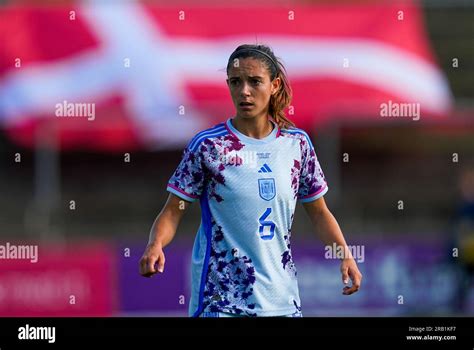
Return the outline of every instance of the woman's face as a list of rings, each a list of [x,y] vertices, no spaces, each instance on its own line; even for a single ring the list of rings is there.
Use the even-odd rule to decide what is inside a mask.
[[[268,112],[270,98],[273,93],[277,92],[280,85],[280,77],[271,81],[269,72],[264,63],[257,59],[249,57],[247,58],[239,58],[232,63],[229,69],[227,83],[229,87],[232,99],[236,109],[238,117],[247,118],[253,118],[261,116],[266,116]]]

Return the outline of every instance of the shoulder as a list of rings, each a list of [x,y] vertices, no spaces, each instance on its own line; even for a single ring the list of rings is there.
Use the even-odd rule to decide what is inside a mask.
[[[192,151],[196,151],[201,144],[206,140],[211,139],[217,137],[223,136],[229,133],[228,129],[226,128],[225,121],[221,123],[217,124],[212,127],[205,129],[199,132],[192,138],[188,144],[187,149]]]
[[[301,146],[305,146],[307,145],[313,148],[312,144],[311,139],[307,133],[302,129],[294,127],[290,127],[290,128],[281,129],[280,132],[282,137],[288,137],[296,139],[300,141]]]

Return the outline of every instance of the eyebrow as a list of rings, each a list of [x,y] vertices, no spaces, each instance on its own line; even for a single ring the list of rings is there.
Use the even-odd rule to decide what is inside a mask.
[[[250,79],[263,79],[263,77],[259,76],[249,76]],[[229,79],[233,79],[240,78],[240,76],[233,76],[229,77]]]

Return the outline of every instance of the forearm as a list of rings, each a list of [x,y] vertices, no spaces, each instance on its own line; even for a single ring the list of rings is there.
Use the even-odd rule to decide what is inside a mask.
[[[163,208],[153,223],[149,236],[148,247],[156,247],[163,248],[171,242],[174,237],[181,219],[190,203],[185,201],[173,194],[169,194],[168,198]]]
[[[171,242],[175,235],[180,220],[180,216],[177,216],[170,211],[163,211],[158,215],[153,224],[150,232],[148,244],[150,246],[159,246],[163,248]]]
[[[328,208],[317,213],[315,213],[311,216],[311,220],[315,229],[317,235],[325,245],[330,246],[334,244],[343,248],[346,253],[345,257],[350,257],[350,251],[347,246],[344,236],[337,221]]]
[[[353,257],[349,248],[346,243],[344,236],[336,220],[325,204],[325,200],[322,198],[309,202],[303,204],[306,211],[312,223],[319,238],[328,246],[332,249],[334,244],[336,245],[336,256],[341,258],[341,271],[343,283],[347,284],[350,278],[353,283],[351,287],[347,286],[343,288],[343,295],[349,295],[359,290],[362,276]],[[343,255],[339,257],[340,246],[343,250]]]
[[[188,204],[172,195],[171,194],[164,208],[156,218],[151,228],[148,243],[149,246],[158,246],[162,248],[166,247],[173,239],[176,233],[180,221]]]

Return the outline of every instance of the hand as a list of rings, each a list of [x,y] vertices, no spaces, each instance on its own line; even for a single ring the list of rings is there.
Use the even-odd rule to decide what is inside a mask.
[[[362,275],[359,270],[355,261],[353,258],[345,258],[341,263],[341,268],[340,268],[342,276],[343,283],[347,285],[349,282],[349,277],[352,282],[352,287],[346,286],[343,289],[343,295],[350,295],[358,291],[361,285]]]
[[[151,277],[158,272],[163,273],[164,269],[165,260],[165,256],[161,246],[159,245],[148,245],[140,261],[140,273],[142,276],[150,278]],[[154,266],[157,265],[157,268]]]

